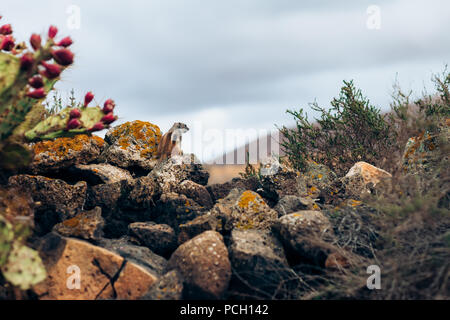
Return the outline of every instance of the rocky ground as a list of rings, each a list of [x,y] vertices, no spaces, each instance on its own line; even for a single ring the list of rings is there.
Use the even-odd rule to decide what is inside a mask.
[[[85,135],[34,144],[35,157],[29,171],[10,176],[3,187],[33,200],[20,200],[23,206],[29,209],[34,221],[34,232],[28,244],[38,251],[47,271],[46,279],[23,294],[24,298],[41,299],[221,299],[227,298],[292,299],[307,298],[317,293],[313,287],[325,284],[328,274],[340,274],[349,270],[365,270],[368,259],[372,259],[379,245],[379,230],[371,220],[378,215],[377,208],[364,200],[367,194],[374,194],[392,179],[392,174],[364,162],[357,162],[344,177],[339,177],[328,167],[312,162],[303,174],[282,163],[275,174],[262,177],[237,178],[227,183],[208,185],[209,174],[193,155],[179,156],[160,162],[153,158],[161,133],[157,127],[149,123],[134,121],[109,130],[104,139]],[[428,159],[435,149],[430,147],[430,137],[415,137],[406,146],[403,167],[415,174],[433,163]],[[15,293],[6,283],[0,282],[0,296],[10,299]]]

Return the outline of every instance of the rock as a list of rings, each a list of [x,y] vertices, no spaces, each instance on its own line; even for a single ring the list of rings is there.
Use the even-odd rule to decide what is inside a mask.
[[[219,184],[215,184],[207,186],[207,189],[211,195],[213,202],[215,202],[228,196],[231,190],[235,188],[246,190],[250,190],[256,192],[261,186],[261,184],[256,177],[252,177],[247,179],[239,178],[234,178],[230,181],[223,183]]]
[[[229,231],[234,228],[241,229],[269,229],[276,220],[278,215],[276,211],[270,208],[265,202],[259,194],[249,190],[242,192],[238,189],[233,189],[225,199],[219,200],[210,212],[212,216],[220,218],[224,221],[224,229]]]
[[[402,159],[402,166],[405,173],[423,175],[423,173],[432,173],[441,166],[438,165],[444,161],[448,161],[448,153],[447,146],[449,145],[450,133],[450,125],[449,118],[446,117],[437,123],[437,129],[432,132],[425,132],[415,137],[411,137],[406,144]]]
[[[208,230],[218,231],[222,228],[221,225],[221,220],[209,214],[204,214],[206,215],[199,216],[193,220],[187,222],[187,223],[179,225],[178,243],[181,244]]]
[[[184,224],[206,213],[206,209],[184,195],[171,192],[162,194],[159,200],[157,201],[155,210],[152,211],[152,220],[160,224],[166,224],[173,228],[178,235],[180,224]]]
[[[209,174],[203,167],[195,157],[194,155],[183,155],[181,156],[174,156],[158,163],[149,175],[155,179],[160,186],[163,193],[176,192],[176,191],[181,183],[186,180],[190,180],[203,186],[207,184],[209,178]]]
[[[189,198],[193,200],[201,206],[205,207],[207,209],[212,209],[213,204],[210,193],[208,191],[205,186],[199,184],[189,180],[185,180],[178,185],[178,187],[173,190],[177,193],[186,195]]]
[[[104,148],[105,143],[103,139],[97,136],[77,135],[71,138],[67,137],[59,138],[53,140],[38,142],[32,146],[34,157],[29,170],[34,174],[41,174],[46,173],[49,171],[58,171],[64,168],[67,168],[76,164],[87,164],[97,159]]]
[[[72,217],[83,208],[86,198],[87,183],[82,181],[74,185],[70,185],[62,180],[49,178],[41,176],[23,175],[10,176],[8,182],[9,186],[17,188],[23,193],[31,195],[34,201],[40,204],[36,209],[35,214],[35,220],[37,232],[42,234],[48,232],[57,223]]]
[[[359,197],[366,193],[370,193],[368,187],[370,183],[373,187],[385,179],[389,179],[393,176],[389,173],[365,162],[357,162],[349,171],[343,179],[342,179],[345,190],[346,197]]]
[[[155,202],[160,195],[160,190],[159,186],[153,178],[149,176],[145,176],[136,179],[127,181],[122,184],[121,196],[120,201],[120,207],[125,209],[140,210],[147,209],[151,208],[155,206]]]
[[[114,298],[118,300],[137,300],[141,298],[158,279],[151,273],[141,266],[127,261],[117,278],[114,282],[107,285],[107,286],[99,296],[98,299],[109,299]]]
[[[101,207],[103,217],[105,221],[105,225],[103,229],[105,237],[112,238],[118,238],[127,233],[127,227],[130,222],[124,222],[117,218],[116,218],[118,210],[118,203],[121,196],[122,184],[123,181],[119,182],[105,184],[101,184],[88,187],[86,204],[85,205],[86,208],[93,208],[97,206]]]
[[[238,230],[234,229],[231,234],[229,250],[230,254],[230,259],[233,271],[232,287],[234,291],[244,292],[249,295],[257,294],[261,298],[261,294],[267,294],[266,298],[270,298],[275,295],[282,281],[291,278],[294,273],[289,267],[281,242],[274,237],[270,231],[264,230]],[[258,293],[255,292],[257,287]]]
[[[302,210],[313,209],[314,207],[314,201],[310,198],[305,198],[297,196],[291,195],[286,195],[281,198],[277,204],[273,209],[277,212],[279,217],[283,216],[287,214]]]
[[[132,171],[149,172],[157,163],[156,157],[157,146],[161,138],[161,132],[158,126],[147,122],[136,120],[137,121],[127,122],[111,129],[105,134],[105,140],[108,144],[107,148],[104,150],[99,159],[100,161],[109,163]]]
[[[104,221],[101,215],[101,207],[96,207],[89,211],[82,212],[78,214],[74,217],[64,221],[56,225],[53,229],[58,233],[66,237],[74,237],[83,239],[88,240],[98,240],[103,234],[102,229],[104,225]]]
[[[183,279],[181,275],[176,270],[172,270],[167,273],[161,277],[159,279],[141,299],[142,300],[181,300],[183,295]]]
[[[274,230],[288,249],[287,253],[290,257],[292,261],[311,261],[320,265],[323,265],[329,252],[327,247],[323,242],[332,240],[332,227],[329,220],[319,211],[308,211],[300,211],[283,216],[277,220],[273,227]]]
[[[167,261],[162,257],[158,255],[153,252],[148,248],[137,245],[133,243],[129,237],[123,237],[119,239],[101,239],[98,244],[98,245],[118,254],[127,260],[143,266],[148,270],[157,275],[162,275],[164,270],[167,265]]]
[[[176,248],[177,244],[177,239],[174,230],[170,226],[163,224],[157,224],[153,222],[137,222],[129,225],[128,227],[131,235],[135,236],[139,240],[142,245],[147,247],[154,252],[161,255],[166,256],[173,252]]]
[[[280,164],[276,173],[269,175],[264,176],[263,183],[264,189],[271,193],[276,192],[278,198],[280,198],[286,195],[300,195],[302,180],[299,172],[284,164]],[[275,197],[272,194],[271,198]],[[274,198],[274,200],[279,200],[275,198]]]
[[[96,206],[101,206],[103,213],[113,211],[117,208],[118,202],[121,196],[122,182],[113,182],[115,183],[101,184],[96,185],[88,187],[86,205],[88,208],[92,208]]]
[[[75,176],[79,177],[78,180],[82,180],[88,182],[90,185],[107,184],[118,182],[125,180],[132,180],[133,178],[127,170],[116,167],[105,163],[99,164],[87,164],[89,165],[78,164],[69,168],[69,171]]]
[[[207,231],[181,245],[172,255],[168,263],[167,270],[177,269],[183,277],[187,296],[188,299],[198,299],[213,298],[218,299],[223,296],[228,286],[231,275],[231,268],[227,249],[220,234],[214,231]]]
[[[53,300],[83,300],[106,299],[137,299],[147,292],[151,285],[157,280],[157,276],[141,266],[126,260],[119,255],[115,253],[84,241],[70,238],[62,238],[50,233],[40,244],[40,254],[46,267],[48,276],[45,281],[37,285],[33,289],[40,299]]]
[[[333,190],[329,190],[337,180],[337,176],[330,168],[325,165],[317,163],[313,161],[308,161],[305,171],[301,176],[300,185],[300,189],[301,195],[310,197],[311,198],[318,198],[322,191],[326,190],[333,193]]]

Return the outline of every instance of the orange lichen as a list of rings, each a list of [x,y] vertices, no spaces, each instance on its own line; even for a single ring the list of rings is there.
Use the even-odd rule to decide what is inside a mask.
[[[77,216],[70,219],[66,220],[62,222],[63,225],[70,228],[74,228],[80,225],[81,224],[83,219]]]
[[[256,204],[255,199],[256,201],[257,195],[251,191],[246,191],[244,192],[243,192],[238,202],[238,206],[244,209],[247,209],[251,203],[254,204]]]
[[[34,154],[37,155],[45,152],[49,153],[50,157],[57,158],[61,158],[67,155],[71,151],[81,151],[86,144],[92,142],[100,147],[104,146],[104,140],[97,136],[92,136],[81,134],[71,138],[67,137],[59,138],[49,141],[44,141],[36,143],[33,147]]]

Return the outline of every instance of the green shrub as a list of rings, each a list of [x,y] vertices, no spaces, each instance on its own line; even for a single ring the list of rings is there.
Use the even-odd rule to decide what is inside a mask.
[[[321,117],[315,119],[316,123],[311,123],[302,108],[298,111],[290,110],[286,111],[293,116],[296,122],[296,127],[291,129],[284,126],[280,129],[284,138],[281,145],[289,159],[296,169],[304,170],[307,160],[312,160],[334,168],[339,173],[345,172],[357,161],[373,162],[383,156],[383,152],[392,142],[389,123],[385,119],[378,108],[374,107],[367,98],[363,96],[360,89],[356,89],[352,81],[345,81],[339,96],[331,101],[331,108],[327,109],[319,106],[316,101],[310,105],[313,110],[319,112]]]

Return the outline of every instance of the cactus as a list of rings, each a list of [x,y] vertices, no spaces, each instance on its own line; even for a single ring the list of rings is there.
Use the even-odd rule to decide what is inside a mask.
[[[105,102],[103,109],[98,106],[92,107],[87,107],[87,105],[92,98],[89,97],[93,94],[89,92],[86,96],[84,105],[75,108],[69,107],[62,110],[57,114],[51,116],[40,122],[33,128],[24,133],[25,137],[28,141],[45,140],[61,137],[70,137],[79,134],[84,134],[103,129],[109,127],[109,124],[116,120],[118,117],[113,115],[113,111],[107,112],[104,111],[109,111],[110,105]],[[112,100],[107,100],[109,101],[113,103]]]
[[[16,241],[14,242],[10,251],[7,263],[1,268],[4,278],[13,285],[20,288],[22,290],[27,290],[32,286],[46,279],[46,271],[41,259],[36,251]]]
[[[41,35],[33,34],[30,38],[30,43],[33,51],[29,51],[24,43],[16,43],[12,35],[13,31],[11,25],[6,24],[0,27],[0,168],[7,169],[14,169],[28,165],[32,158],[32,153],[26,142],[70,136],[102,130],[118,118],[113,115],[114,103],[111,99],[107,100],[104,107],[88,107],[94,96],[90,91],[86,96],[84,104],[80,104],[80,109],[76,113],[69,107],[56,114],[43,119],[47,112],[42,104],[48,92],[52,90],[64,70],[73,63],[74,55],[68,48],[73,42],[69,36],[58,41],[54,40],[59,30],[53,26],[49,28],[46,42],[42,43]]]
[[[32,286],[44,280],[46,276],[45,268],[37,252],[24,244],[31,231],[31,226],[32,216],[28,216],[33,212],[30,206],[32,202],[29,195],[22,195],[15,190],[10,190],[0,189],[0,271],[5,280],[22,290],[27,290]]]

